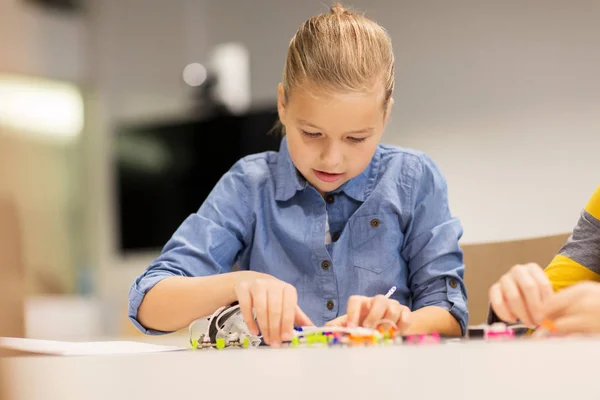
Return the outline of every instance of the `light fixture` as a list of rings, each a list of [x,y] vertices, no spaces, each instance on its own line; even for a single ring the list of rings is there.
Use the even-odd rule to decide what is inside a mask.
[[[216,87],[216,93],[218,97],[233,113],[240,114],[246,112],[249,108],[251,103],[250,80],[250,57],[248,49],[241,43],[232,42],[217,45],[211,52],[211,71],[215,73],[217,78]]]
[[[33,135],[63,142],[72,140],[80,134],[83,127],[84,109],[81,93],[75,85],[38,78],[13,75],[0,75],[0,127],[4,130],[18,134]]]
[[[198,63],[191,63],[186,66],[183,71],[183,78],[186,83],[190,86],[195,87],[202,85],[205,81],[207,77],[207,70],[202,64]]]

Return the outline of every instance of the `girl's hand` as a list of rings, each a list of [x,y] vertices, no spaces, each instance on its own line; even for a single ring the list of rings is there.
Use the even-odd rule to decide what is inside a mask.
[[[571,286],[560,291],[550,300],[545,304],[542,314],[543,319],[550,320],[554,324],[555,333],[559,334],[580,333],[590,334],[591,333],[600,333],[600,283],[592,282],[583,282]]]
[[[262,275],[255,275],[237,282],[234,288],[244,320],[250,331],[254,335],[258,335],[259,327],[266,344],[277,347],[284,341],[290,341],[293,336],[294,325],[303,326],[314,325],[297,304],[297,293],[294,286],[270,276]],[[257,326],[253,314],[253,308],[256,313]]]
[[[381,295],[373,297],[357,296],[351,296],[348,301],[347,314],[339,317],[327,323],[327,326],[338,326],[375,328],[377,323],[382,320],[387,320],[395,324],[401,333],[411,326],[411,312],[409,308],[401,304],[397,301]]]

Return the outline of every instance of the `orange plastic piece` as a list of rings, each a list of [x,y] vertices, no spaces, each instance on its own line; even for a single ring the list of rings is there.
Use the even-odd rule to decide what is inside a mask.
[[[555,333],[557,330],[556,326],[553,321],[549,320],[545,320],[540,324],[540,328],[541,327],[547,330],[547,331],[551,333]]]

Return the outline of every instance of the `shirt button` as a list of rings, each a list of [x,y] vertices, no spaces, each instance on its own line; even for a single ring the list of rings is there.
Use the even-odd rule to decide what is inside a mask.
[[[452,288],[456,288],[458,285],[457,281],[455,279],[451,279],[450,282],[451,289]]]
[[[339,232],[335,232],[332,236],[332,241],[335,242],[339,239],[340,235],[340,233]]]
[[[329,261],[323,261],[321,264],[321,266],[323,270],[327,270],[329,269],[331,265]]]
[[[327,301],[326,305],[328,310],[332,310],[334,307],[334,302],[332,300],[328,300],[330,301]]]
[[[375,218],[370,221],[370,223],[371,227],[376,228],[380,225],[380,220],[376,218]]]
[[[330,204],[334,203],[334,196],[332,195],[330,195],[326,197],[326,201],[329,205]]]

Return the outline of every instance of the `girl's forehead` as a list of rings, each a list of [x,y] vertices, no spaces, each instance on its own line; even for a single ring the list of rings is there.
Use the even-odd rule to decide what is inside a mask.
[[[294,119],[289,121],[308,128],[312,128],[326,132],[359,132],[376,131],[380,129],[384,111],[379,99],[375,96],[353,96],[332,96],[326,97],[298,96],[290,101],[290,116]]]
[[[301,95],[300,96],[318,99],[329,99],[343,97],[374,97],[379,96],[383,99],[385,96],[385,89],[383,84],[379,79],[366,82],[358,88],[349,89],[340,84],[322,82],[324,83],[312,82],[305,79],[300,84],[289,89],[288,97]]]
[[[289,106],[299,109],[308,110],[312,109],[321,110],[325,108],[329,110],[337,108],[360,107],[369,109],[371,108],[376,109],[381,107],[384,97],[383,91],[333,91],[303,90],[294,90],[288,100]]]

